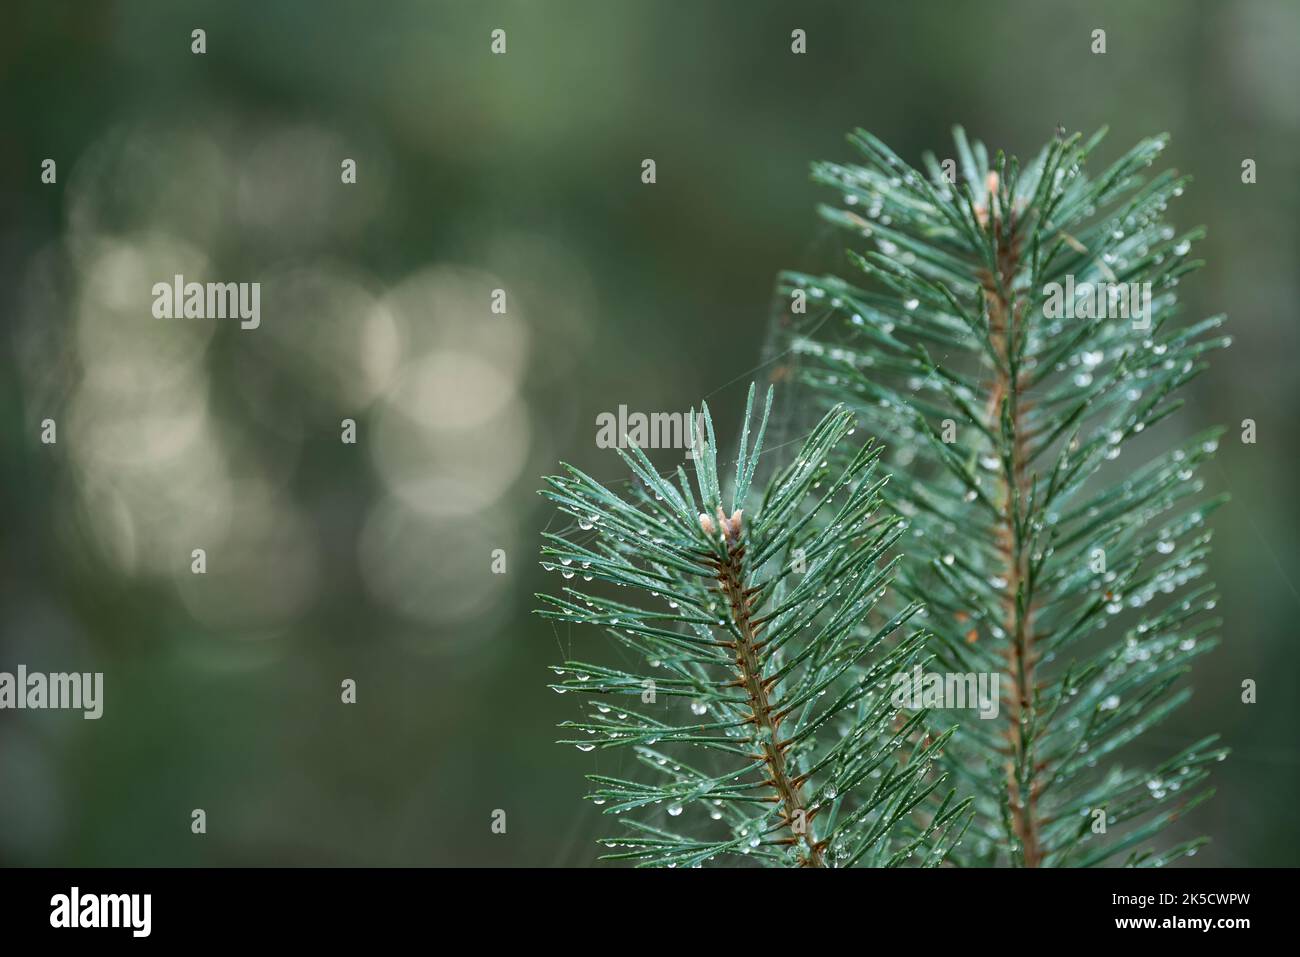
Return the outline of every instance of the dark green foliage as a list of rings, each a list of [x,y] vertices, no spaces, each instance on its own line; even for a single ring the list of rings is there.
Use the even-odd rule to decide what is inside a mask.
[[[955,857],[965,862],[1036,865],[1159,864],[1194,851],[1197,841],[1152,853],[1148,839],[1202,797],[1206,765],[1224,756],[1211,738],[1195,743],[1154,769],[1122,767],[1120,750],[1187,700],[1190,691],[1178,681],[1192,659],[1214,647],[1214,587],[1204,581],[1210,536],[1205,518],[1220,502],[1202,500],[1196,470],[1217,445],[1217,429],[1184,438],[1156,426],[1181,406],[1176,391],[1204,370],[1206,351],[1229,343],[1216,335],[1222,316],[1190,324],[1181,318],[1175,286],[1201,263],[1187,257],[1199,230],[1178,234],[1161,216],[1187,182],[1170,171],[1146,177],[1164,138],[1146,139],[1097,177],[1084,175],[1084,162],[1102,136],[1055,138],[1025,167],[999,153],[995,158],[956,129],[955,185],[932,155],[917,172],[866,131],[851,136],[862,165],[817,164],[813,178],[842,194],[843,206],[823,208],[823,216],[853,234],[858,281],[785,273],[779,285],[791,308],[789,337],[800,379],[829,404],[844,405],[889,446],[887,500],[910,523],[899,573],[900,601],[923,601],[939,669],[956,672],[1001,672],[1004,692],[999,718],[982,721],[974,711],[942,711],[930,717],[962,724],[941,758],[961,792],[976,796],[976,823]],[[1099,318],[1064,318],[1053,312],[1055,289],[1070,277],[1074,284],[1151,283],[1149,327],[1109,302]]]
[[[574,468],[547,480],[546,496],[574,521],[564,534],[547,534],[543,565],[567,578],[596,582],[588,593],[566,585],[557,596],[539,596],[549,607],[540,613],[557,622],[595,625],[640,663],[631,670],[571,660],[554,669],[563,680],[552,688],[584,698],[585,717],[567,724],[570,743],[587,750],[631,752],[627,774],[593,774],[590,799],[620,818],[625,833],[606,842],[615,858],[647,865],[695,866],[711,861],[746,860],[766,865],[843,866],[941,862],[969,819],[933,767],[949,735],[925,732],[926,713],[900,715],[889,699],[892,677],[919,661],[925,635],[901,633],[918,606],[908,602],[886,617],[878,608],[897,561],[883,559],[902,533],[899,517],[880,509],[883,480],[875,475],[879,447],[852,447],[854,416],[834,408],[810,434],[792,464],[774,477],[760,496],[754,490],[772,394],[749,449],[752,387],[728,507],[724,503],[713,425],[706,406],[702,412],[704,443],[694,453],[695,485],[679,467],[674,480],[661,477],[641,450],[619,451],[635,479],[619,494]]]

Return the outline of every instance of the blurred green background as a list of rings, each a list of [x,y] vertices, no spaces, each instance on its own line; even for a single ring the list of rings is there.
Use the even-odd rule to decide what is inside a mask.
[[[5,329],[0,375],[0,669],[104,671],[105,715],[0,711],[0,863],[79,865],[309,864],[574,866],[592,862],[610,825],[582,800],[584,771],[616,771],[621,759],[552,745],[574,703],[547,690],[549,662],[600,653],[601,635],[560,632],[530,614],[533,592],[555,584],[535,564],[539,531],[552,517],[534,490],[561,457],[607,479],[623,472],[613,453],[595,448],[595,416],[605,410],[682,411],[705,394],[728,429],[761,356],[776,271],[840,269],[840,238],[817,222],[808,162],[851,157],[843,133],[864,125],[913,162],[926,147],[945,155],[951,125],[1026,157],[1056,130],[1111,126],[1099,163],[1156,130],[1173,134],[1165,162],[1196,177],[1171,217],[1178,227],[1207,224],[1206,268],[1180,287],[1189,317],[1228,311],[1235,343],[1190,390],[1179,428],[1229,425],[1209,489],[1234,494],[1215,522],[1224,645],[1198,662],[1193,701],[1133,756],[1165,756],[1194,737],[1219,729],[1236,752],[1215,774],[1218,796],[1165,836],[1212,835],[1196,864],[1288,865],[1296,863],[1298,538],[1295,493],[1300,146],[1300,6],[1290,0],[1187,2],[649,2],[545,2],[9,3],[0,37],[0,301]],[[177,272],[198,280],[262,282],[262,327],[151,319],[149,286]],[[1245,417],[1258,421],[1258,445],[1235,441]],[[208,575],[189,574],[193,547],[207,548]],[[1259,681],[1259,704],[1239,703],[1242,678]],[[39,444],[43,418],[58,420],[58,445]],[[491,289],[507,289],[508,315],[489,312]],[[343,417],[358,421],[357,445],[338,441]],[[190,809],[207,811],[208,834],[190,834]],[[340,184],[342,159],[357,160],[358,184]],[[357,704],[339,703],[342,679],[357,680]],[[807,30],[808,54],[790,53],[792,29]],[[1258,184],[1239,182],[1245,157],[1258,161]],[[489,53],[492,29],[506,29],[507,54]],[[1107,54],[1089,52],[1092,29],[1107,30]],[[207,54],[190,53],[192,29],[206,29]],[[57,184],[39,182],[44,158],[57,160]],[[642,159],[656,159],[657,184],[641,184]],[[490,833],[493,810],[508,812],[507,834]],[[507,574],[490,573],[494,548],[506,550]]]

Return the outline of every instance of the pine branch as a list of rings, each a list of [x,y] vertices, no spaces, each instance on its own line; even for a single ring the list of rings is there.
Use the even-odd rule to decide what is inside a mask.
[[[1224,753],[1209,738],[1152,772],[1096,769],[1187,699],[1178,681],[1193,658],[1215,646],[1214,588],[1201,585],[1211,537],[1204,521],[1220,500],[1188,504],[1202,489],[1194,470],[1215,448],[1218,432],[1210,431],[1139,466],[1114,462],[1133,440],[1181,407],[1174,393],[1205,369],[1204,354],[1230,341],[1214,334],[1223,318],[1180,324],[1176,285],[1201,263],[1187,257],[1201,230],[1178,234],[1160,215],[1188,181],[1168,172],[1144,178],[1165,140],[1145,139],[1095,179],[1084,174],[1085,161],[1103,136],[1056,138],[1025,168],[955,130],[956,178],[928,154],[924,176],[863,130],[849,137],[864,158],[860,165],[815,164],[813,179],[842,193],[843,204],[820,212],[871,247],[849,257],[865,280],[860,287],[837,277],[784,273],[777,288],[792,302],[790,345],[799,356],[800,377],[825,402],[846,405],[876,434],[895,437],[887,501],[909,519],[912,532],[899,575],[901,600],[926,600],[936,659],[952,671],[998,671],[1007,677],[999,734],[966,711],[935,712],[963,722],[943,760],[976,801],[975,844],[961,859],[1029,866],[1103,863],[1149,839],[1201,798],[1187,796]],[[798,304],[809,299],[832,306],[839,319],[805,332]],[[1166,863],[1173,855],[1136,851],[1129,863]]]
[[[563,575],[635,590],[631,601],[565,586],[559,595],[538,595],[548,607],[539,613],[557,622],[595,625],[646,662],[646,673],[575,660],[557,667],[556,692],[592,695],[587,716],[564,724],[574,735],[564,742],[585,750],[629,749],[648,776],[593,775],[591,800],[623,819],[624,835],[607,840],[609,858],[645,865],[693,866],[734,856],[773,866],[897,865],[911,858],[932,866],[944,859],[969,822],[968,804],[939,791],[946,777],[934,769],[951,732],[925,731],[926,713],[901,717],[886,690],[889,682],[919,662],[926,635],[901,633],[919,607],[910,602],[888,617],[874,614],[898,561],[884,558],[903,533],[900,518],[881,509],[884,480],[874,477],[879,447],[847,448],[855,417],[835,408],[811,431],[794,462],[774,477],[759,498],[753,492],[773,397],[770,390],[750,449],[754,391],[751,386],[728,509],[724,507],[712,418],[703,406],[704,444],[694,450],[695,485],[679,467],[675,483],[660,475],[636,446],[619,452],[637,481],[621,496],[570,465],[565,476],[549,477],[543,494],[574,520],[575,529],[546,536],[542,565]]]

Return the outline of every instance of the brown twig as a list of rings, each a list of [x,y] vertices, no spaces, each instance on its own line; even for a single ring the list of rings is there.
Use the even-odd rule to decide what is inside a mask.
[[[740,675],[739,684],[746,689],[754,723],[759,730],[757,737],[770,778],[764,782],[777,792],[772,802],[782,804],[792,837],[783,842],[794,844],[803,843],[802,862],[805,866],[826,867],[822,846],[814,841],[808,826],[812,816],[806,805],[802,788],[803,780],[791,776],[785,756],[790,744],[779,740],[778,731],[781,721],[769,698],[769,682],[764,680],[757,652],[756,633],[751,604],[754,590],[745,588],[744,544],[737,541],[734,545],[728,535],[726,561],[714,559],[720,587],[730,606],[731,615],[741,639],[736,642],[735,664]],[[802,833],[795,828],[795,821],[803,821]],[[739,522],[736,522],[736,537],[739,538]]]
[[[1020,239],[1013,216],[1009,222],[997,222],[997,277],[985,271],[981,279],[988,308],[991,340],[1006,360],[998,369],[986,412],[990,431],[999,434],[1003,401],[1009,402],[1012,439],[1010,475],[1001,478],[1002,522],[997,531],[997,547],[1006,559],[1002,599],[1005,631],[1011,641],[1006,652],[1012,684],[1006,734],[1012,758],[1007,768],[1011,819],[1026,867],[1039,867],[1042,862],[1037,804],[1038,788],[1033,772],[1023,787],[1017,769],[1029,760],[1027,730],[1021,717],[1033,706],[1035,653],[1032,646],[1033,606],[1027,595],[1024,614],[1020,614],[1016,596],[1028,576],[1028,558],[1014,529],[1013,495],[1025,502],[1029,492],[1025,468],[1027,459],[1023,406],[1018,400],[1025,385],[1010,371],[1017,336],[1022,330],[1023,308],[1011,304],[1010,290],[1021,264]]]

